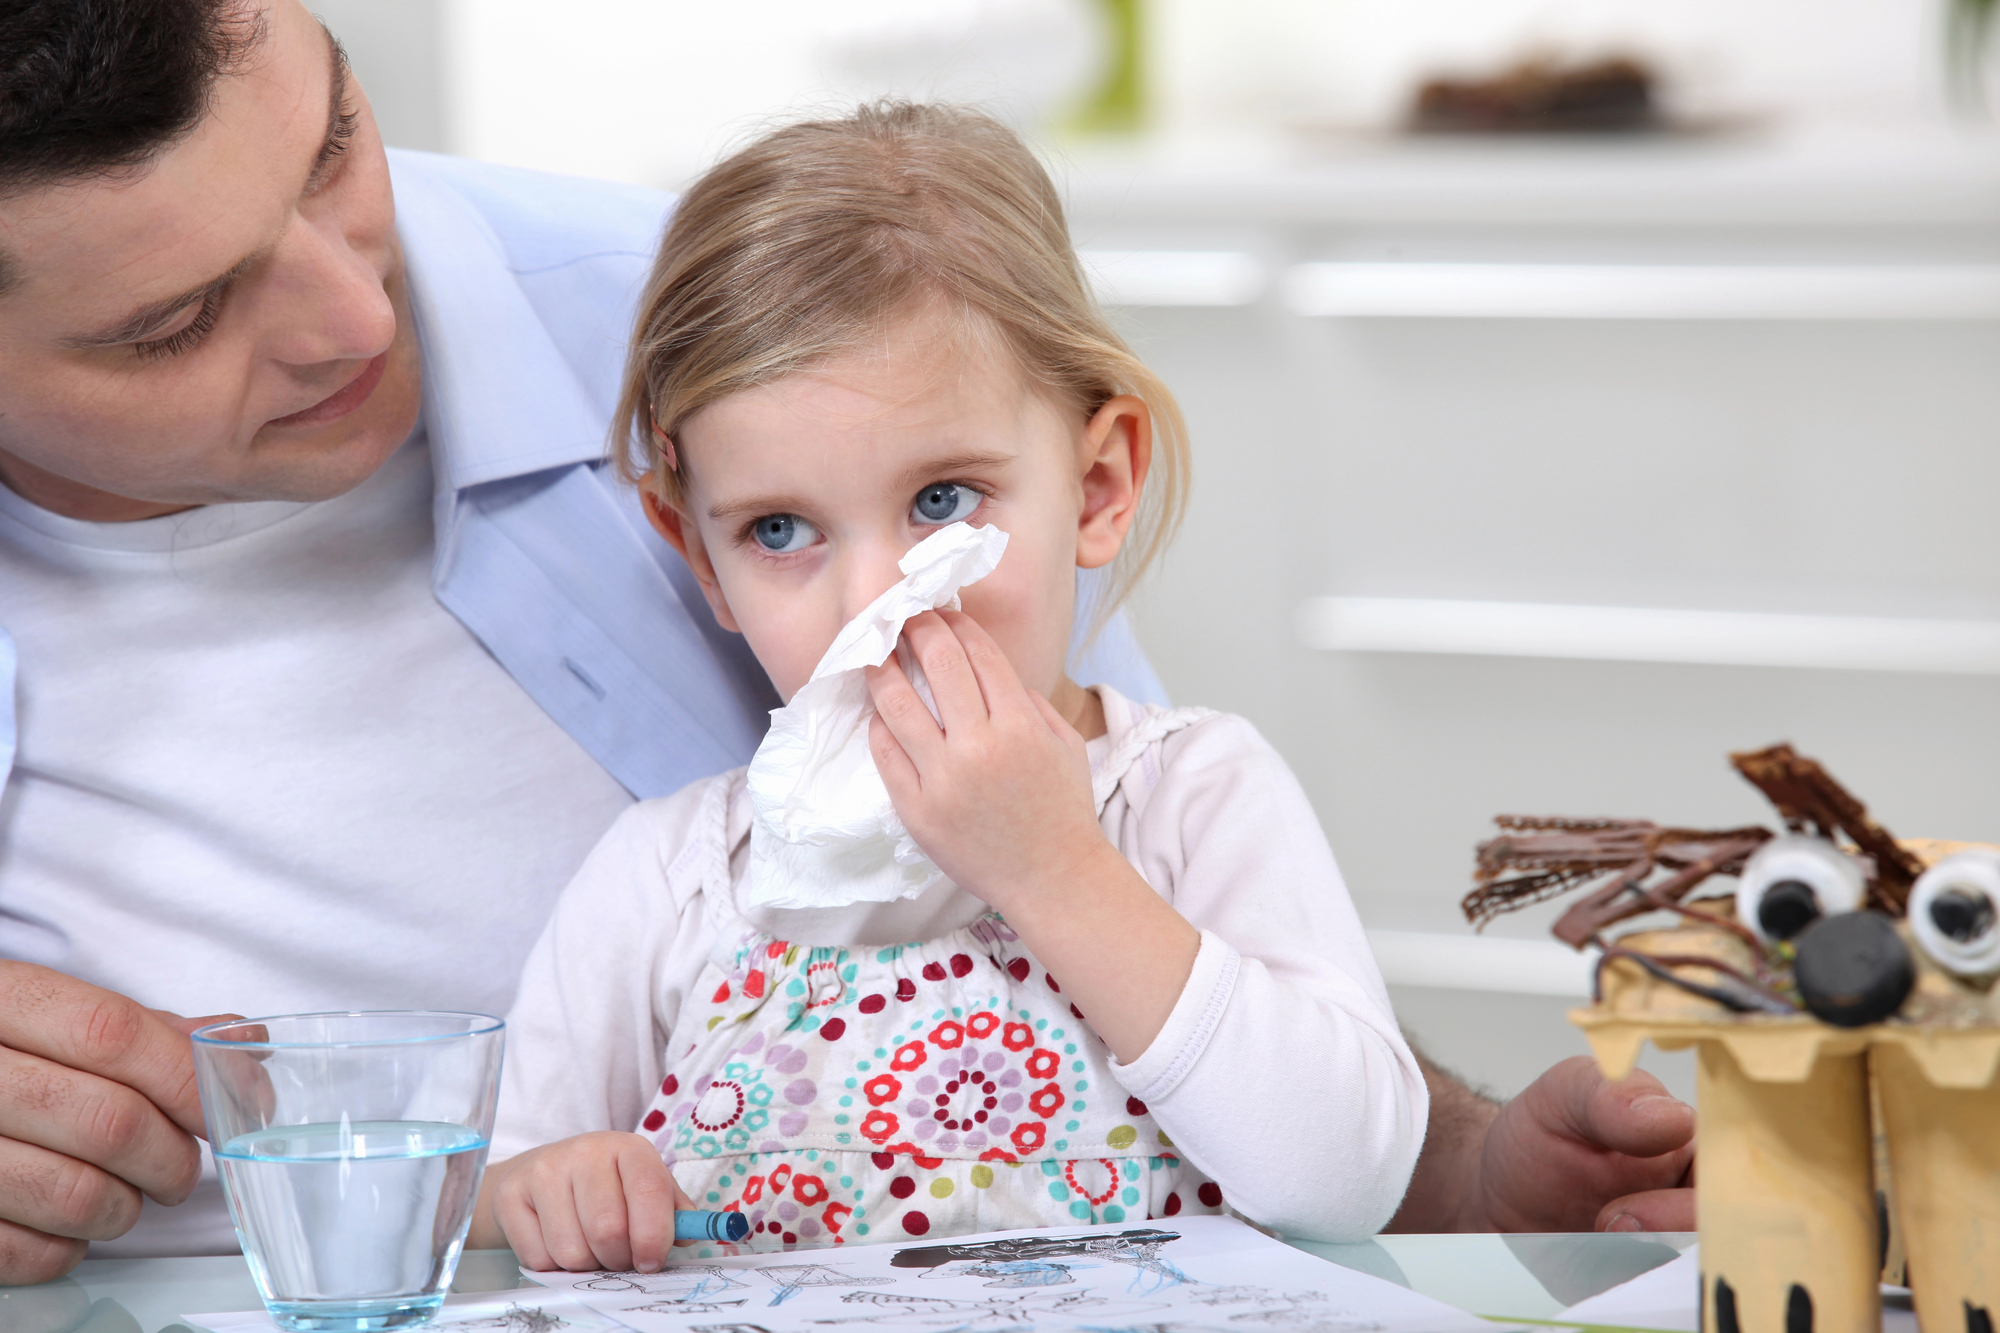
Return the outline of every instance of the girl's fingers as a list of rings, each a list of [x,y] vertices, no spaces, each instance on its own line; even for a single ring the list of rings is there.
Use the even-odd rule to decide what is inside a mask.
[[[536,1178],[519,1179],[511,1204],[495,1204],[510,1241],[514,1241],[516,1226],[508,1217],[517,1211],[522,1217],[521,1231],[538,1242],[537,1269],[554,1269],[581,1270],[590,1267],[593,1260],[578,1219],[572,1180],[565,1174],[548,1173]]]
[[[533,1271],[550,1271],[560,1267],[549,1254],[537,1213],[524,1201],[511,1195],[495,1199],[494,1218],[511,1248],[523,1266]]]
[[[621,1155],[618,1165],[625,1203],[631,1267],[640,1272],[656,1272],[665,1265],[674,1237],[674,1215],[680,1200],[685,1198],[658,1153],[642,1141]]]
[[[572,1176],[578,1224],[590,1256],[584,1264],[612,1270],[629,1270],[633,1268],[627,1202],[617,1156],[610,1152],[596,1157]]]
[[[962,612],[946,611],[933,614],[953,636],[955,648],[977,686],[983,715],[996,715],[1019,704],[1025,691],[1011,663],[997,643],[974,619]],[[952,723],[948,712],[945,716],[947,731]],[[931,668],[926,656],[923,660],[927,674]],[[936,681],[932,679],[933,693],[937,693]],[[940,712],[945,710],[940,697]]]
[[[953,612],[949,623],[940,612],[927,612],[907,620],[903,632],[926,677],[945,731],[973,724],[988,717],[990,700],[982,690],[982,676],[974,670],[960,626],[973,624],[968,618]]]
[[[1081,752],[1085,751],[1085,743],[1082,737],[1040,691],[1028,690],[1028,695],[1038,713],[1054,735],[1069,749]]]
[[[669,1178],[672,1185],[673,1197],[673,1206],[676,1212],[686,1210],[694,1210],[698,1207],[674,1177],[670,1173]],[[683,1241],[675,1240],[675,1244],[681,1246],[693,1245],[700,1242],[691,1239]]]
[[[921,790],[921,778],[915,766],[878,711],[870,720],[870,750],[878,771],[893,802],[900,796],[912,796]]]
[[[919,773],[928,761],[941,754],[945,736],[895,659],[891,658],[878,667],[863,668],[877,715]]]

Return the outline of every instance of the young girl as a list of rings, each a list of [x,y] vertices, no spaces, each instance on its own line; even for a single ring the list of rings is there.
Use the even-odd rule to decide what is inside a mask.
[[[794,696],[842,626],[899,578],[898,559],[944,524],[995,525],[1009,535],[998,569],[963,592],[963,611],[920,615],[904,633],[935,694],[935,719],[894,659],[871,672],[871,751],[901,820],[950,882],[907,900],[837,909],[751,909],[742,894],[753,811],[741,769],[633,808],[613,827],[568,888],[529,963],[511,1027],[500,1124],[470,1243],[511,1246],[533,1268],[655,1269],[668,1255],[674,1207],[741,1209],[760,1243],[841,1243],[1231,1210],[1277,1231],[1324,1240],[1364,1237],[1393,1214],[1421,1146],[1427,1095],[1321,831],[1294,777],[1246,721],[1200,710],[1146,707],[1065,676],[1079,570],[1108,567],[1109,607],[1161,546],[1181,499],[1187,449],[1174,401],[1109,328],[1089,295],[1051,182],[1017,138],[988,118],[953,108],[888,104],[776,132],[712,169],[679,204],[645,294],[622,407],[634,473],[655,526],[686,556],[721,624],[744,635],[783,698]]]

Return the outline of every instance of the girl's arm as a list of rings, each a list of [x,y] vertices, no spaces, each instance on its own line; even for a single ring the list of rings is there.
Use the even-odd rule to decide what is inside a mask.
[[[630,1266],[609,1260],[627,1252],[626,1214],[594,1203],[583,1211],[588,1227],[554,1218],[546,1242],[532,1237],[522,1224],[537,1197],[548,1199],[556,1176],[576,1175],[580,1198],[609,1198],[601,1184],[636,1180],[635,1206],[651,1212],[630,1222],[629,1234],[645,1247],[661,1226],[671,1238],[671,1205],[660,1219],[654,1206],[670,1177],[652,1145],[631,1132],[662,1076],[665,1043],[683,991],[699,971],[708,949],[698,899],[690,886],[672,883],[668,868],[692,834],[711,783],[699,783],[665,800],[636,805],[616,821],[563,892],[524,969],[520,990],[508,1015],[507,1046],[490,1164],[475,1212],[471,1244],[512,1244],[533,1267]]]
[[[1422,1074],[1400,1034],[1363,932],[1310,806],[1282,759],[1241,719],[1216,718],[1169,740],[1170,761],[1120,852],[1098,824],[1081,741],[1040,698],[1021,688],[992,641],[964,616],[946,615],[961,660],[932,632],[912,636],[945,722],[940,731],[898,670],[875,672],[876,760],[904,822],[946,874],[999,909],[1120,1059],[1119,1075],[1193,1163],[1220,1182],[1231,1205],[1251,1218],[1295,1235],[1342,1240],[1372,1233],[1393,1214],[1422,1142],[1427,1102]]]
[[[869,673],[877,715],[871,725],[871,750],[900,817],[923,849],[954,883],[998,909],[1118,1058],[1133,1061],[1154,1042],[1184,991],[1201,945],[1200,932],[1163,900],[1105,837],[1097,822],[1085,742],[1043,697],[1024,688],[997,643],[962,612],[911,620],[909,632],[944,721],[941,729],[893,659]]]

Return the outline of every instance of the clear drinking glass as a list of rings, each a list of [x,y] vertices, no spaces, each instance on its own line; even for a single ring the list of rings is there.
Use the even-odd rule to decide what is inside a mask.
[[[379,1333],[424,1324],[435,1314],[453,1278],[485,1163],[497,1096],[505,1024],[495,1017],[467,1013],[400,1011],[292,1015],[210,1025],[192,1034],[206,1126],[242,1247],[269,1313],[281,1327],[301,1333]]]

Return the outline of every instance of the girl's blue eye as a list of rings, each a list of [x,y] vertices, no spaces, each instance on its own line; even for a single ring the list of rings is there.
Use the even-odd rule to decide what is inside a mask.
[[[935,483],[919,492],[913,503],[913,515],[919,523],[930,525],[944,525],[969,519],[977,510],[985,496],[969,487],[952,483]]]
[[[819,536],[818,530],[807,520],[792,514],[775,514],[759,518],[753,526],[754,539],[766,550],[775,553],[790,553],[806,549],[815,543]]]

